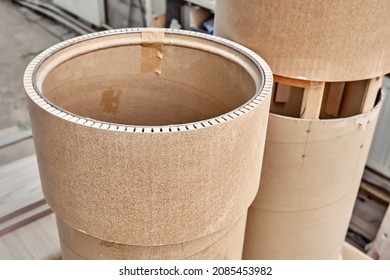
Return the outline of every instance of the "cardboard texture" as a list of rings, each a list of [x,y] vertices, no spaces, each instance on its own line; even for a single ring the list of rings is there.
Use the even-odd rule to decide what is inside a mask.
[[[336,259],[340,256],[343,243],[360,183],[380,106],[380,103],[371,112],[353,117],[329,120],[313,120],[299,119],[270,114],[260,187],[256,198],[249,209],[243,259]]]
[[[353,207],[356,197],[356,193],[352,193],[333,204],[319,209],[313,209],[309,211],[293,212],[277,212],[250,207],[248,212],[247,231],[245,241],[244,259],[289,259],[287,260],[302,259],[306,260],[315,259],[339,259],[352,211],[344,211]]]
[[[63,222],[82,233],[104,241],[135,246],[159,246],[190,242],[216,234],[232,225],[246,212],[258,189],[272,85],[272,74],[264,61],[253,52],[237,44],[224,39],[192,32],[157,29],[123,29],[86,35],[59,44],[45,51],[30,64],[25,73],[25,87],[29,97],[29,108],[43,191],[48,203]],[[161,75],[143,71],[145,34],[159,32],[155,38],[159,49],[162,41]],[[240,246],[239,226],[229,238],[238,251]],[[220,256],[216,250],[198,257]],[[236,251],[227,256],[238,256]],[[218,246],[222,251],[226,246]]]
[[[359,0],[345,1],[341,0],[333,1],[248,0],[244,1],[225,0],[216,2],[215,35],[230,39],[240,43],[260,54],[269,64],[274,74],[293,78],[317,81],[347,81],[360,80],[378,77],[390,72],[390,16],[390,1],[376,0],[371,1]]]
[[[63,259],[76,259],[80,258],[87,259],[162,259],[241,259],[246,221],[246,212],[232,225],[219,231],[200,239],[178,244],[155,246],[134,246],[110,242],[95,238],[71,227],[58,218],[57,221],[61,243],[61,246],[65,248],[62,255]]]

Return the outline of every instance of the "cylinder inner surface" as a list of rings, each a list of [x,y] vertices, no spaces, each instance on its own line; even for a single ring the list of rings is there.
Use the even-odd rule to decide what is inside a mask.
[[[241,106],[250,100],[256,93],[257,88],[256,83],[248,71],[241,65],[219,54],[186,46],[163,44],[162,69],[161,76],[153,72],[147,73],[141,73],[141,45],[116,45],[85,52],[82,45],[77,55],[78,43],[61,50],[62,53],[71,52],[77,52],[71,59],[63,60],[60,53],[48,58],[39,68],[37,74],[42,96],[58,108],[82,117],[105,122],[128,125],[155,126],[190,123],[208,119],[225,114]],[[45,73],[40,69],[51,63],[51,69]],[[237,56],[244,56],[237,51]]]

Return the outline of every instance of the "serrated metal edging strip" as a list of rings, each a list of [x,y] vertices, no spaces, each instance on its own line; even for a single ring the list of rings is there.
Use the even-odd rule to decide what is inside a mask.
[[[112,123],[85,118],[64,110],[57,107],[45,98],[36,87],[35,76],[42,62],[55,53],[67,47],[84,41],[106,36],[116,35],[117,34],[136,33],[157,29],[139,28],[129,28],[127,29],[121,29],[111,30],[88,34],[84,35],[61,42],[47,49],[37,56],[28,66],[24,75],[24,86],[29,98],[44,110],[58,117],[78,124],[100,129],[112,130],[116,131],[136,133],[166,133],[195,130],[200,129],[230,121],[241,116],[254,109],[266,98],[270,96],[273,82],[273,78],[271,70],[266,62],[257,54],[245,47],[229,40],[215,36],[197,32],[169,29],[161,29],[166,33],[178,35],[194,37],[212,41],[229,47],[241,53],[251,60],[258,68],[263,77],[263,85],[258,88],[256,94],[248,101],[239,107],[231,111],[216,117],[191,123],[159,126],[148,126],[128,125]]]

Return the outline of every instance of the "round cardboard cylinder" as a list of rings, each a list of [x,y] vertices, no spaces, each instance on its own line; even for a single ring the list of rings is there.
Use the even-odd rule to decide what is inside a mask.
[[[260,54],[269,64],[274,74],[287,77],[315,81],[352,81],[378,77],[390,72],[390,1],[375,0],[371,1],[357,0],[345,1],[341,0],[335,1],[246,0],[244,5],[241,1],[231,0],[217,1],[215,25],[215,34],[238,42]]]
[[[246,220],[246,212],[234,224],[200,239],[195,240],[183,243],[157,246],[134,246],[110,242],[95,238],[73,228],[58,218],[57,219],[63,259],[135,259],[133,260],[142,259],[235,259],[241,259],[244,239]]]
[[[379,111],[380,104],[368,113],[347,118],[327,120],[313,120],[299,119],[270,114],[260,186],[257,196],[250,208],[249,207],[243,259],[339,259],[363,172]]]
[[[264,61],[253,52],[237,44],[224,39],[192,32],[157,29],[125,29],[85,35],[59,44],[43,52],[28,67],[25,74],[25,87],[29,97],[29,108],[42,186],[45,197],[57,216],[73,228],[102,240],[131,245],[150,246],[182,243],[202,238],[219,231],[235,222],[247,209],[255,197],[258,188],[272,84],[272,74]]]

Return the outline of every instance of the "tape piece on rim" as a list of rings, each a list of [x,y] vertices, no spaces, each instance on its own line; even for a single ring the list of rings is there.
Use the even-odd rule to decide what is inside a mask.
[[[142,44],[141,57],[141,73],[145,73],[154,72],[161,75],[162,63],[162,56],[164,37],[164,32],[142,32],[141,35]]]

